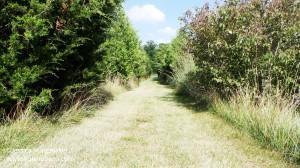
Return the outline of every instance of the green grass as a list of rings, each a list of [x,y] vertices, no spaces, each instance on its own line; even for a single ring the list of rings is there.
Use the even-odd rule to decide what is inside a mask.
[[[263,145],[281,152],[288,160],[292,160],[299,164],[300,162],[300,117],[297,111],[297,105],[291,98],[282,97],[280,92],[274,93],[266,93],[260,96],[252,89],[246,88],[242,89],[228,101],[216,100],[213,106],[214,112],[228,121],[234,124],[238,128],[250,134],[254,138]]]

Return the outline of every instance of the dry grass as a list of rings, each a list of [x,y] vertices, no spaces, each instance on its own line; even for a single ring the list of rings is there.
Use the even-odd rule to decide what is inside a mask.
[[[118,95],[126,91],[126,87],[125,87],[127,82],[121,78],[119,77],[109,77],[101,87],[102,88],[106,91],[110,93],[114,96]]]
[[[23,118],[12,122],[8,122],[4,125],[0,126],[0,161],[7,154],[11,151],[15,150],[16,149],[21,149],[31,147],[38,144],[38,143],[50,134],[54,132],[57,128],[57,126],[53,125],[49,120],[45,119],[37,118],[38,117],[34,118]]]
[[[282,160],[271,152],[259,148],[246,137],[243,137],[240,133],[218,118],[214,117],[210,112],[205,112],[199,113],[191,109],[186,108],[180,103],[174,101],[174,96],[171,89],[157,84],[152,81],[144,81],[138,89],[119,95],[117,99],[111,103],[93,117],[86,120],[79,125],[65,129],[60,131],[54,136],[45,140],[39,147],[32,150],[32,153],[13,153],[0,164],[0,167],[18,167],[22,166],[33,167],[42,167],[46,165],[50,167],[151,167],[216,167],[271,167],[269,168],[294,167],[282,161]],[[28,159],[38,159],[43,158],[52,159],[52,161],[42,162],[28,162]],[[62,149],[62,152],[42,153],[43,149]],[[15,158],[25,158],[26,160],[19,162],[11,161]],[[71,159],[67,161],[62,161],[63,157]]]
[[[89,117],[94,115],[96,110],[108,101],[112,96],[116,96],[121,93],[126,91],[126,87],[124,85],[124,81],[122,81],[118,78],[111,78],[110,80],[106,80],[106,83],[98,87],[91,90],[87,91],[80,90],[68,96],[65,100],[64,106],[61,108],[61,112],[49,117],[43,117],[43,118],[32,112],[29,105],[27,109],[17,112],[19,117],[15,120],[7,120],[4,124],[0,126],[0,160],[4,157],[11,151],[19,149],[29,148],[36,145],[42,141],[47,137],[55,132],[60,129],[76,124],[80,123],[84,118]]]

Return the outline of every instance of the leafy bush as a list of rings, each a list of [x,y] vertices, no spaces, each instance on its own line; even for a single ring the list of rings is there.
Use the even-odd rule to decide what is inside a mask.
[[[43,89],[39,95],[37,96],[32,97],[30,105],[31,106],[31,110],[35,111],[36,112],[41,112],[45,111],[45,107],[46,109],[49,104],[50,104],[53,99],[52,95],[51,94],[51,90],[47,89]]]
[[[215,90],[221,94],[227,94],[233,89],[237,88],[242,85],[249,84],[256,85],[262,90],[268,81],[274,85],[280,85],[286,92],[297,92],[300,86],[300,55],[299,51],[300,47],[299,42],[300,38],[299,34],[300,26],[300,5],[299,1],[293,0],[288,1],[286,0],[270,1],[264,0],[249,0],[245,1],[233,0],[229,0],[222,6],[215,10],[210,10],[208,6],[198,9],[194,12],[188,11],[184,19],[185,25],[183,29],[187,35],[189,50],[193,55],[198,68],[198,72],[199,84],[207,90]]]

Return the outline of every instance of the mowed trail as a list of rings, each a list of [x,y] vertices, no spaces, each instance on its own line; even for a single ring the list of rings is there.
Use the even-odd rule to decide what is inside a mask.
[[[217,168],[226,167],[230,168],[235,167],[263,167],[277,168],[286,167],[294,167],[286,163],[275,153],[262,149],[252,140],[227,124],[217,117],[208,112],[198,112],[188,108],[174,99],[173,90],[165,86],[160,85],[156,82],[151,80],[147,80],[138,88],[120,95],[112,102],[103,109],[98,112],[95,117],[86,119],[79,125],[62,130],[53,136],[46,139],[39,147],[29,150],[16,150],[0,163],[0,167],[56,168],[87,168],[110,167],[175,167],[193,167],[198,168],[202,167],[206,168],[213,167]]]

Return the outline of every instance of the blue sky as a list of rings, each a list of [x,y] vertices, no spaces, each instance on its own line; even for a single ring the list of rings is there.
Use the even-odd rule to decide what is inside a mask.
[[[143,42],[150,40],[153,40],[159,43],[164,42],[168,42],[175,37],[177,31],[180,26],[180,22],[179,22],[178,18],[184,15],[185,11],[192,9],[196,7],[200,7],[207,3],[214,4],[214,0],[154,0],[125,0],[125,9],[128,16],[135,29],[137,30],[139,35]]]

